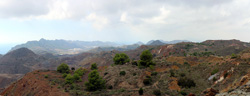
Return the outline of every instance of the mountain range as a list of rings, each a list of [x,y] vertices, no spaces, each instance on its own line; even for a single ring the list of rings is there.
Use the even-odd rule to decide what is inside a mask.
[[[58,40],[47,40],[42,38],[38,41],[28,41],[27,43],[23,44],[17,45],[10,50],[13,50],[18,49],[24,47],[28,48],[38,54],[52,53],[55,54],[59,55],[62,54],[76,54],[87,51],[94,48],[99,47],[114,47],[119,46],[121,45],[112,42],[108,42],[94,41],[76,41]]]
[[[184,42],[190,42],[192,41],[184,40],[174,40],[170,41],[158,40],[151,40],[147,42],[146,45],[159,45],[170,44],[174,44]]]
[[[215,94],[222,94],[220,96],[234,94],[233,92],[242,92],[236,94],[248,94],[246,90],[250,86],[249,69],[250,48],[249,43],[238,41],[240,40],[208,40],[200,43],[188,42],[183,42],[175,44],[153,45],[142,45],[133,50],[120,51],[116,50],[95,52],[91,53],[86,52],[75,55],[68,55],[58,56],[47,53],[47,54],[38,55],[27,48],[20,48],[12,51],[4,55],[0,60],[0,86],[8,86],[3,89],[1,95],[9,95],[14,94],[18,96],[27,94],[32,95],[47,95],[51,94],[64,95],[92,95],[96,96],[101,95],[112,95],[116,96],[121,95],[138,95],[139,88],[143,88],[145,96],[156,94],[175,96],[186,94],[192,96],[196,95],[201,96],[215,96]],[[89,92],[84,89],[83,83],[87,81],[88,75],[90,71],[90,66],[94,63],[98,64],[98,71],[101,77],[106,80],[107,89],[96,92]],[[61,74],[55,71],[57,66],[58,66],[62,63],[66,63],[70,68],[74,67],[75,69],[82,68],[86,68],[86,73],[81,77],[81,81],[76,82],[72,85],[64,85],[64,80]],[[140,54],[145,50],[150,50],[156,65],[152,68],[141,68],[134,63],[140,60]],[[113,65],[113,57],[119,53],[126,53],[131,60],[132,61],[123,65]],[[179,82],[187,82],[185,81],[181,81],[182,79],[194,82],[194,87],[185,87]],[[145,84],[145,80],[150,78],[149,85]],[[120,75],[122,70],[126,72],[125,76]],[[11,84],[11,82],[15,81],[19,80],[15,83]],[[73,70],[69,73],[74,74]]]

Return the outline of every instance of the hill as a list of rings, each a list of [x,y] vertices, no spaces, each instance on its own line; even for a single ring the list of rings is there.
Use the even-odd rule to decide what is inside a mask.
[[[31,50],[37,54],[49,53],[58,54],[77,54],[91,49],[97,47],[105,47],[114,46],[118,46],[118,44],[111,42],[92,41],[75,41],[57,40],[47,40],[42,38],[38,41],[28,41],[27,43],[19,45],[17,45],[10,50],[15,50],[20,48],[25,47]]]
[[[151,40],[147,42],[146,45],[150,45],[151,43],[156,42],[154,41],[165,43],[163,44],[161,45],[168,44],[174,44],[184,42],[190,42],[192,41],[184,40],[174,40],[170,41],[156,40]]]
[[[0,58],[4,55],[0,54]]]
[[[73,96],[77,95],[84,96],[95,96],[106,95],[119,96],[132,95],[134,96],[139,95],[138,90],[143,87],[143,95],[150,96],[154,94],[160,94],[164,96],[180,96],[184,94],[192,94],[198,96],[213,96],[223,94],[248,94],[247,87],[245,87],[249,85],[250,81],[249,77],[250,73],[249,61],[246,61],[245,58],[241,58],[243,54],[250,54],[249,52],[245,52],[238,55],[236,58],[232,59],[231,56],[219,57],[215,56],[201,57],[190,56],[186,57],[180,56],[171,56],[165,59],[158,58],[156,57],[153,59],[156,64],[153,68],[140,68],[136,65],[132,63],[127,63],[123,65],[101,66],[98,67],[98,71],[100,75],[106,82],[107,89],[94,92],[88,91],[87,92],[86,87],[83,83],[87,81],[88,74],[91,70],[85,67],[85,74],[81,77],[81,81],[78,81],[73,84],[64,84],[65,80],[63,79],[62,74],[55,71],[42,70],[36,71],[31,72],[27,74],[21,79],[3,91],[1,95],[31,95],[47,95],[51,94],[60,95],[69,95]],[[186,79],[189,83],[193,81],[195,85],[191,87],[183,87]],[[121,75],[121,71],[125,71],[125,75]],[[70,71],[70,74],[74,75],[74,71]],[[236,93],[238,89],[242,93]],[[150,80],[148,82],[144,81],[148,79]],[[47,75],[49,77],[44,77]]]
[[[205,94],[210,91],[223,93],[233,90],[245,90],[245,87],[240,89],[236,89],[237,87],[245,85],[248,81],[243,80],[244,76],[248,76],[250,68],[249,66],[250,54],[249,43],[238,41],[240,40],[208,40],[200,43],[185,42],[174,44],[168,44],[159,46],[143,45],[133,50],[121,51],[114,50],[110,51],[103,51],[96,53],[83,53],[76,55],[69,55],[56,57],[46,54],[52,58],[46,58],[39,63],[35,62],[31,65],[33,69],[38,69],[40,67],[52,70],[55,70],[58,65],[62,63],[67,63],[69,66],[77,69],[82,67],[87,68],[86,74],[82,78],[82,82],[76,82],[76,84],[81,84],[80,89],[74,90],[68,89],[71,87],[64,87],[61,85],[63,81],[62,75],[54,71],[43,70],[38,72],[44,72],[38,79],[44,80],[50,84],[51,84],[53,80],[62,80],[59,82],[54,82],[59,86],[54,86],[52,88],[60,86],[58,93],[67,90],[71,96],[79,92],[85,95],[96,95],[100,94],[105,95],[123,95],[127,94],[134,95],[138,95],[139,88],[143,88],[146,95],[152,95],[154,90],[160,90],[161,94],[166,95],[175,96],[186,93],[187,94],[191,93],[196,95]],[[90,64],[97,63],[99,67],[98,71],[102,77],[106,80],[107,87],[112,85],[112,89],[103,90],[99,92],[89,92],[85,90],[83,84],[87,80]],[[133,63],[139,61],[142,50],[150,50],[154,58],[153,61],[157,64],[152,68],[140,68]],[[132,61],[124,65],[113,65],[113,57],[118,53],[126,53]],[[182,87],[178,83],[181,78],[187,78],[194,81],[197,87],[188,88]],[[151,85],[144,85],[143,80],[149,76],[152,80]],[[19,91],[13,91],[13,87],[9,87],[4,92],[16,93],[19,94]],[[54,75],[48,79],[40,79],[46,74]],[[123,76],[119,75],[120,71],[125,71],[127,75]],[[33,54],[26,50],[30,54],[34,57],[39,56]],[[16,83],[12,86],[19,86],[21,83]],[[34,86],[27,84],[32,87],[41,86],[40,84]],[[37,74],[35,70],[32,74]],[[245,82],[239,84],[237,82]],[[72,70],[71,74],[75,73]],[[33,75],[29,78],[36,76]],[[26,93],[30,89],[27,89]],[[206,89],[211,88],[213,89]]]
[[[15,74],[24,74],[31,71],[30,65],[33,65],[33,63],[37,63],[37,60],[40,59],[38,55],[35,54],[35,53],[30,50],[26,48],[22,48],[15,50],[8,53],[1,58],[0,59],[0,73]]]

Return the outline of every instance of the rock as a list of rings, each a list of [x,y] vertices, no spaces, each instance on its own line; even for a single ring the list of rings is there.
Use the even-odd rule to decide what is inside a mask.
[[[218,92],[219,94],[219,91],[212,88],[210,88],[206,89],[206,90],[202,92],[202,96],[215,96]]]

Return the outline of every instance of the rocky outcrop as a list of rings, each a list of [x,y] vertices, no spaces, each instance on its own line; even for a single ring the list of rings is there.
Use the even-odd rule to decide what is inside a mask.
[[[219,91],[212,88],[209,88],[207,89],[202,92],[202,96],[215,96],[218,92],[219,94]]]

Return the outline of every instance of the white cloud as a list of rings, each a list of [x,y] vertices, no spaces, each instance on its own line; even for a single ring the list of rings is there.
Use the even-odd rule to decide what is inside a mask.
[[[92,21],[93,26],[99,30],[100,30],[105,27],[108,23],[109,22],[107,18],[101,16],[97,16],[96,13],[93,13],[89,14],[86,18],[86,20],[91,21]]]
[[[178,39],[203,40],[211,38],[213,39],[230,38],[250,35],[249,31],[250,17],[250,0],[34,0],[1,0],[0,5],[0,18],[12,18],[24,20],[42,19],[55,20],[74,20],[88,24],[90,23],[92,27],[102,32],[109,31],[113,31],[114,28],[123,28],[119,30],[115,29],[116,33],[121,32],[121,34],[132,34],[134,38],[139,38],[137,39],[146,41],[150,39],[158,39],[169,40],[177,38]],[[126,33],[121,30],[127,30],[127,33]],[[236,37],[234,33],[239,33]],[[118,38],[114,37],[110,37],[113,38]]]

